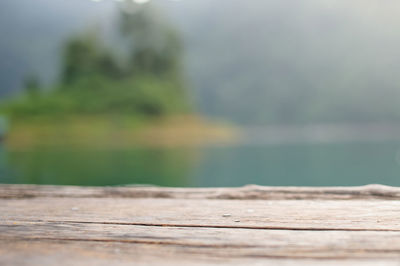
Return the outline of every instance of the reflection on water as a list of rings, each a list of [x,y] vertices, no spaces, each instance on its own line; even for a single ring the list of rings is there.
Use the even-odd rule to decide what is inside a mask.
[[[70,150],[65,149],[41,149],[25,151],[13,151],[7,152],[7,162],[2,158],[8,170],[7,174],[1,177],[0,181],[8,183],[49,184],[66,185],[82,185],[99,186],[129,184],[153,184],[163,186],[187,186],[188,182],[189,170],[193,168],[191,151],[173,149],[167,150],[160,149],[108,150]]]
[[[75,185],[92,185],[151,184],[165,186],[237,186],[252,184],[278,186],[285,185],[304,186],[337,186],[360,185],[372,183],[400,186],[400,173],[399,156],[400,142],[349,142],[347,143],[329,143],[270,145],[246,145],[211,147],[205,147],[198,149],[153,149],[146,148],[125,150],[121,149],[105,150],[87,150],[45,149],[18,151],[7,151],[4,147],[0,149],[0,183],[8,183],[56,184]]]

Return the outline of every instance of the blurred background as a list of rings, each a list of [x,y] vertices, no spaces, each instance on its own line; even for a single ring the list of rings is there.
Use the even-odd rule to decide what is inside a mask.
[[[345,186],[375,183],[400,186],[400,33],[399,2],[394,0],[381,1],[309,0],[296,1],[286,0],[133,0],[1,0],[0,5],[0,183],[18,183],[103,186],[108,185],[151,185],[192,187],[207,186],[238,186],[249,184],[276,186]]]

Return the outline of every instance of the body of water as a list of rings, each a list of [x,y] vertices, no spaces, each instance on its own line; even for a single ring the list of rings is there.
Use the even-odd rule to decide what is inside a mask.
[[[400,141],[370,141],[366,142],[259,144],[252,143],[228,146],[211,146],[199,148],[148,148],[97,150],[73,150],[62,148],[34,149],[23,151],[9,151],[4,147],[0,148],[0,183],[10,183],[99,186],[140,184],[149,184],[163,186],[198,187],[242,186],[248,184],[254,184],[270,186],[350,186],[377,183],[395,186],[400,186]]]

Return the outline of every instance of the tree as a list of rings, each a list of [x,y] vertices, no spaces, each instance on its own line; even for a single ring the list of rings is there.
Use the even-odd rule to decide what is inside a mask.
[[[151,9],[144,8],[133,14],[120,11],[120,19],[116,31],[119,35],[119,45],[108,47],[97,30],[92,30],[69,39],[66,43],[63,53],[60,81],[52,89],[40,97],[28,97],[7,106],[8,112],[12,114],[31,115],[38,114],[42,115],[73,114],[101,114],[106,113],[150,116],[155,117],[180,112],[186,112],[188,108],[182,63],[183,46],[177,33],[174,28]],[[26,83],[26,87],[30,95],[36,95],[40,89],[39,83],[36,78],[29,78]],[[125,47],[125,56],[121,56],[121,47]]]
[[[135,13],[126,13],[121,9],[119,23],[117,28],[119,45],[107,48],[100,36],[98,31],[92,31],[86,34],[70,39],[65,46],[60,88],[61,91],[73,93],[73,97],[80,99],[78,106],[80,112],[133,112],[155,116],[163,115],[168,112],[185,111],[188,105],[182,63],[183,46],[177,32],[152,9],[145,8]],[[116,57],[122,49],[125,53],[124,57]],[[128,58],[124,62],[123,58]]]

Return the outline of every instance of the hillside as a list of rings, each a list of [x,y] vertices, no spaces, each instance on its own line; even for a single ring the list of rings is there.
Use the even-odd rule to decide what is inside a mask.
[[[308,0],[297,2],[286,0],[256,0],[252,1],[224,0],[179,1],[175,2],[158,0],[154,3],[169,16],[179,28],[186,45],[186,70],[192,85],[194,97],[201,112],[209,116],[223,117],[244,124],[271,124],[288,123],[400,121],[400,76],[396,75],[396,69],[400,67],[398,52],[400,34],[395,30],[400,24],[400,19],[395,12],[400,6],[398,2],[391,0],[382,5],[377,1],[326,1]],[[10,95],[18,91],[24,76],[32,72],[38,73],[47,83],[51,83],[58,73],[60,45],[72,33],[80,31],[90,25],[101,24],[112,44],[112,28],[115,12],[112,1],[95,2],[79,0],[63,1],[59,0],[5,0],[0,2],[0,58],[0,95]]]

